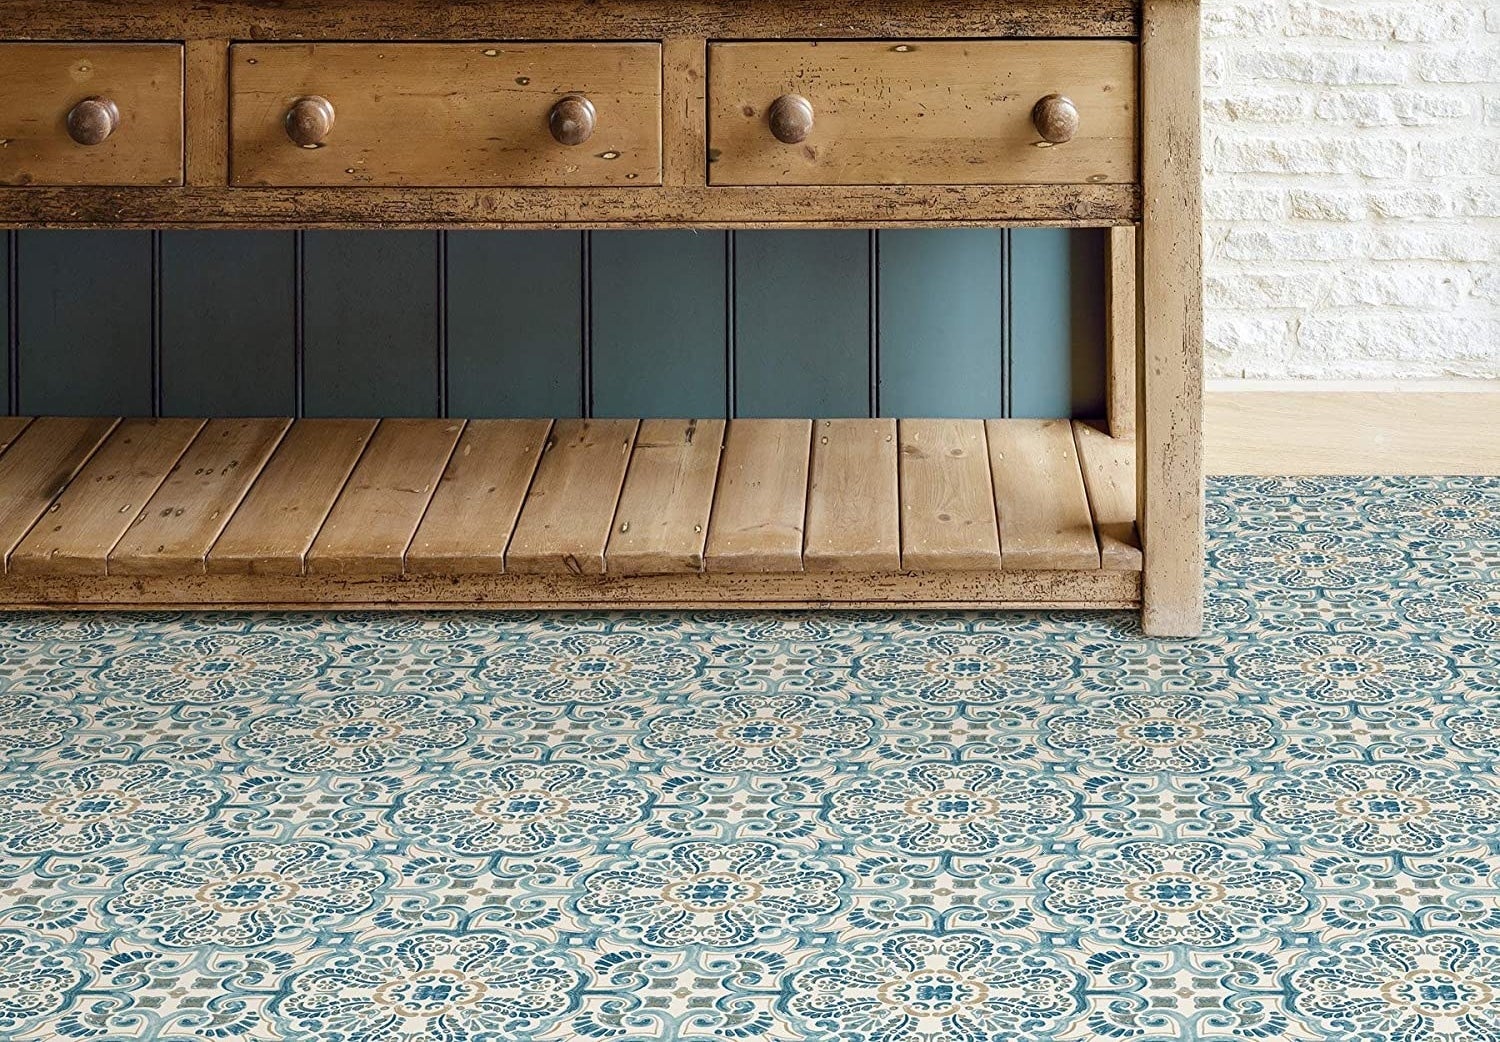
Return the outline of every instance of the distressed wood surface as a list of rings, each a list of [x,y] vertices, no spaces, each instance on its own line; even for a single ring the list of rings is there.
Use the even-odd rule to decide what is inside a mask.
[[[523,44],[496,42],[442,44],[402,43],[236,44],[231,51],[232,178],[235,185],[364,186],[503,185],[651,185],[661,183],[661,47],[655,44]],[[548,114],[563,93],[585,94],[597,111],[597,131],[584,145],[559,144],[548,131]],[[284,120],[294,101],[307,96],[325,97],[337,115],[331,131],[319,148],[299,147],[288,138]]]
[[[689,420],[643,419],[635,440],[606,550],[607,572],[622,575],[689,573],[703,571],[705,548],[726,423],[719,419]]]
[[[1106,569],[1140,571],[1142,558],[1135,519],[1136,474],[1134,438],[1114,438],[1098,425],[1075,420],[1072,426],[1098,543],[1102,567]]]
[[[897,457],[897,425],[894,419],[842,419],[817,421],[813,424],[804,567],[811,572],[850,571],[863,572],[896,571],[901,568],[901,536]]]
[[[228,183],[229,157],[229,46],[224,40],[189,40],[185,46],[184,106],[185,114],[185,182],[193,185],[222,186]]]
[[[896,41],[807,43],[776,41],[711,45],[709,60],[709,179],[714,185],[1130,183],[1136,178],[1135,95],[1136,55],[1133,44],[1115,41]],[[1065,93],[1084,114],[1080,130],[1070,143],[1053,145],[1042,140],[1031,114],[1038,101],[1053,92]],[[785,144],[772,135],[767,114],[778,98],[791,94],[806,98],[813,110],[812,130],[799,143]]]
[[[200,419],[126,419],[121,421],[10,555],[9,569],[18,574],[107,574],[108,555],[140,513],[206,422]]]
[[[308,574],[337,575],[401,575],[406,552],[463,429],[463,422],[450,420],[382,419],[305,557]]]
[[[947,570],[1000,569],[1002,562],[984,420],[932,420],[902,419],[899,424],[902,566],[907,570]]]
[[[813,421],[802,419],[737,419],[728,423],[706,547],[706,568],[711,571],[742,572],[794,572],[802,570],[811,429]]]
[[[1137,260],[1137,229],[1131,225],[1110,228],[1106,275],[1106,415],[1110,434],[1117,438],[1134,437],[1137,422],[1138,288],[1136,276]]]
[[[506,572],[599,575],[605,573],[605,551],[638,425],[637,420],[556,420],[506,556]]]
[[[1202,187],[1199,67],[1199,6],[1197,0],[1144,0],[1142,52],[1142,162],[1144,213],[1139,237],[1140,329],[1138,456],[1140,486],[1138,512],[1144,555],[1143,627],[1152,636],[1183,637],[1199,635],[1203,626],[1205,564],[1203,449]]]
[[[406,554],[405,573],[461,575],[504,572],[504,554],[551,428],[551,420],[472,420],[467,423]]]
[[[986,421],[986,433],[1004,570],[1048,569],[1095,569],[1100,567],[1100,556],[1070,420]]]
[[[0,185],[177,185],[183,180],[183,48],[174,44],[110,44],[88,43],[26,44],[0,43],[0,164]],[[119,109],[120,125],[102,142],[86,147],[69,137],[66,122],[70,110],[83,99],[97,96],[109,99]],[[6,22],[4,7],[0,7],[0,25]]]
[[[299,575],[304,572],[306,555],[376,428],[376,421],[353,419],[304,419],[293,424],[208,555],[207,570],[211,574],[272,575]]]
[[[3,454],[31,422],[31,417],[0,417],[0,454]]]
[[[8,567],[11,553],[48,507],[73,479],[119,421],[113,418],[43,417],[32,422],[14,439],[0,459],[0,544],[0,563]]]
[[[674,36],[753,39],[780,36],[811,38],[1041,36],[1076,37],[1131,37],[1139,31],[1138,0],[954,0],[940,4],[902,0],[801,0],[797,3],[741,0],[663,0],[516,2],[482,0],[430,3],[395,0],[252,0],[189,4],[173,0],[0,0],[0,38],[64,38],[159,39],[216,37],[230,39],[398,39],[465,40],[501,38],[539,40],[594,39],[647,39]]]
[[[125,575],[164,574],[204,571],[207,553],[222,532],[291,422],[284,419],[210,419],[129,529],[110,552],[108,573]]]

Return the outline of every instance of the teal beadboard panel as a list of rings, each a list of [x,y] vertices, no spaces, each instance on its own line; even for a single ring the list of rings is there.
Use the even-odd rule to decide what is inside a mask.
[[[870,266],[872,233],[862,231],[818,231],[786,230],[733,232],[735,273],[733,310],[736,415],[751,417],[864,417],[870,414],[871,325],[870,320]]]
[[[583,407],[583,232],[476,232],[458,231],[447,234],[447,311],[449,408],[451,415],[465,417],[575,417]]]
[[[878,241],[879,414],[883,416],[934,417],[986,417],[1002,415],[1004,362],[1003,267],[1005,232],[997,229],[912,229],[880,231]]]
[[[163,416],[289,416],[295,409],[296,294],[294,233],[258,231],[171,231],[162,233],[160,282],[161,290],[160,355]]]
[[[592,382],[592,415],[602,417],[662,416],[669,417],[724,417],[728,395],[727,232],[623,230],[589,233],[591,264],[589,295],[588,368]]]
[[[303,330],[305,415],[312,416],[436,416],[439,412],[438,232],[425,231],[305,231],[303,263]]]
[[[97,415],[108,414],[151,415],[153,411],[153,233],[144,231],[25,230],[17,233],[18,353],[19,411],[26,414]]]
[[[1104,267],[1109,231],[1040,228],[1012,230],[1009,270],[1011,355],[1009,415],[1019,417],[1100,416],[1104,414],[1105,332]]]

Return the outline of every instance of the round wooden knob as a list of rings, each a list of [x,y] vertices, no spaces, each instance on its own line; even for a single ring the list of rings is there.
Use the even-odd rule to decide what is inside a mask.
[[[789,94],[776,99],[769,111],[769,120],[772,133],[780,141],[787,144],[798,144],[805,140],[812,131],[814,123],[814,111],[812,103],[805,97],[795,94]]]
[[[1063,144],[1073,139],[1079,129],[1080,119],[1078,109],[1070,99],[1060,94],[1052,94],[1041,99],[1034,108],[1032,116],[1035,127],[1045,141],[1055,144]]]
[[[286,115],[285,126],[289,138],[299,147],[308,148],[321,147],[335,124],[335,108],[329,100],[320,96],[306,96],[295,101]]]
[[[81,100],[67,115],[67,127],[70,137],[80,145],[91,146],[102,144],[119,125],[120,115],[117,105],[110,99],[96,96]]]
[[[595,107],[587,97],[574,93],[561,99],[552,107],[549,119],[549,129],[555,140],[564,146],[575,146],[583,144],[593,135],[597,119]]]

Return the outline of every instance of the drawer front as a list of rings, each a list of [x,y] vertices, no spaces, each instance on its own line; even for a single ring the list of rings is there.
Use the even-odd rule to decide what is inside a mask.
[[[716,185],[1030,184],[1129,183],[1137,179],[1136,47],[1127,41],[917,41],[726,43],[711,46],[709,60],[709,180]],[[1044,140],[1034,116],[1040,100],[1061,94],[1078,114],[1076,128],[1065,144]],[[773,132],[773,112],[784,139]]]
[[[0,184],[56,186],[180,185],[183,179],[183,48],[177,44],[2,43],[0,53]]]
[[[231,178],[235,185],[335,186],[650,186],[661,183],[661,48],[653,43],[561,44],[362,44],[234,45],[231,57]],[[307,112],[301,145],[292,139],[288,117],[295,110]]]

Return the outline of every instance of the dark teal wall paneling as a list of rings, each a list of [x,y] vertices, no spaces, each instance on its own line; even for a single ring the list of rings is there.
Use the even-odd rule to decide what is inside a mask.
[[[1052,229],[690,232],[14,232],[1,235],[0,302],[9,304],[1,402],[12,412],[247,415],[741,415],[887,416],[1098,415],[1103,409],[1105,232]]]

